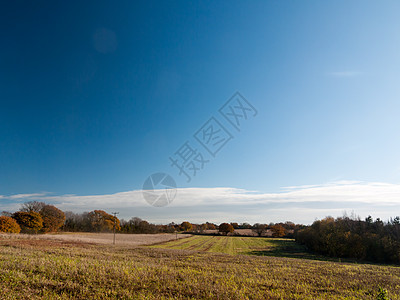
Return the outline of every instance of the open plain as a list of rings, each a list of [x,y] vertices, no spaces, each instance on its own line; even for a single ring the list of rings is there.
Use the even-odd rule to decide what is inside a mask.
[[[380,287],[386,289],[391,299],[399,299],[400,281],[400,268],[393,266],[331,262],[285,257],[242,255],[237,249],[229,254],[221,253],[223,249],[235,249],[231,247],[221,248],[221,244],[232,245],[240,245],[250,251],[261,251],[263,247],[272,254],[279,256],[279,248],[290,254],[289,243],[284,248],[279,240],[259,238],[257,243],[249,238],[241,237],[239,241],[233,237],[195,237],[153,246],[134,246],[126,244],[117,245],[97,244],[72,239],[68,240],[22,235],[17,238],[3,235],[0,239],[0,289],[2,299],[376,299]],[[215,252],[199,251],[201,238],[210,239],[203,241],[215,246]],[[127,240],[144,237],[126,235]],[[187,244],[187,247],[179,247],[179,243]]]

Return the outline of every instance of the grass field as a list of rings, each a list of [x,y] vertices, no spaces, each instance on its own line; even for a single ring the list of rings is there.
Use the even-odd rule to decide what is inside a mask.
[[[293,240],[290,239],[266,238],[231,236],[227,237],[223,236],[193,236],[191,237],[179,240],[174,240],[150,247],[169,249],[202,251],[220,253],[224,253],[232,255],[247,255],[270,256],[301,258],[317,258],[317,256],[308,253],[304,247],[298,244]]]
[[[89,233],[83,232],[75,233],[62,232],[58,233],[39,235],[19,234],[17,235],[9,234],[4,234],[0,233],[0,238],[7,239],[26,239],[57,240],[62,241],[79,243],[100,244],[109,245],[113,244],[113,233]],[[116,244],[126,246],[136,246],[160,243],[183,238],[190,237],[190,234],[120,234],[116,234]]]
[[[361,265],[281,257],[234,255],[186,250],[179,250],[144,247],[97,245],[79,242],[29,238],[7,239],[0,237],[0,299],[181,299],[376,299],[378,287],[387,288],[391,299],[399,299],[400,281],[400,268],[365,264]],[[262,245],[255,245],[255,241],[238,240],[229,237],[224,239],[215,239],[215,250],[223,250],[226,244],[231,254],[252,251]],[[174,243],[185,242],[195,249],[197,238],[188,238]],[[232,245],[243,245],[241,250],[239,246],[228,246]]]

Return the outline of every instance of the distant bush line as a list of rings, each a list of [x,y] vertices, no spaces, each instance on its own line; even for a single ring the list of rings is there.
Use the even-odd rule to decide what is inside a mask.
[[[313,252],[332,257],[345,258],[382,263],[391,263],[400,264],[400,217],[384,222],[379,219],[373,220],[370,216],[364,220],[354,217],[343,216],[335,219],[331,217],[316,221],[310,226],[295,224],[291,222],[262,224],[258,223],[251,225],[247,223],[223,223],[218,225],[213,223],[193,224],[187,221],[180,224],[172,223],[166,225],[154,224],[136,217],[126,220],[120,220],[116,217],[102,210],[97,210],[82,213],[64,212],[54,206],[41,202],[34,201],[22,204],[20,210],[16,212],[2,212],[0,219],[0,232],[11,233],[44,233],[61,231],[70,232],[115,232],[131,234],[147,234],[185,232],[199,234],[228,235],[249,235],[263,237],[276,237],[295,238],[297,242],[304,245]]]
[[[343,216],[335,219],[331,217],[316,221],[310,226],[296,232],[295,236],[296,241],[307,246],[309,250],[321,254],[333,257],[346,258],[382,263],[391,263],[400,264],[400,217],[393,218],[386,222],[381,221],[379,218],[374,221],[370,216],[364,220],[354,217]]]
[[[150,223],[137,217],[134,217],[127,221],[116,217],[102,210],[94,210],[90,212],[76,213],[68,211],[64,212],[52,205],[47,204],[43,202],[33,201],[22,204],[20,210],[13,213],[3,211],[0,220],[0,232],[13,233],[44,233],[61,231],[68,232],[111,232],[115,231],[120,233],[135,234],[148,234],[165,233],[184,232],[200,234],[229,235],[241,235],[279,237],[284,237],[293,238],[294,231],[304,227],[303,225],[296,225],[292,222],[263,224],[259,223],[252,225],[248,223],[223,223],[218,225],[213,223],[208,222],[200,224],[193,224],[187,221],[177,224],[172,222],[166,225]],[[248,230],[244,234],[235,230]]]

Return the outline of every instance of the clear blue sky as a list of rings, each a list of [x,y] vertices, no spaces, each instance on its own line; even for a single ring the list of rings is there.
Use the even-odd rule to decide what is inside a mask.
[[[229,187],[267,193],[278,193],[283,187],[322,184],[343,180],[396,184],[400,182],[400,73],[400,3],[396,1],[253,1],[205,1],[199,2],[177,1],[108,1],[62,2],[34,1],[12,1],[0,5],[0,196],[46,192],[56,195],[102,195],[141,189],[146,176],[159,171],[170,173],[181,188],[194,187],[200,188]],[[257,116],[248,120],[239,133],[224,123],[234,137],[189,183],[170,165],[169,158],[187,140],[194,144],[193,134],[212,116],[221,117],[217,111],[238,90],[258,111]],[[151,218],[151,211],[144,216]]]

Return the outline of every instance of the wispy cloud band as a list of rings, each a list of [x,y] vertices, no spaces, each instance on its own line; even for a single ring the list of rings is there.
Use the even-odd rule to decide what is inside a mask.
[[[4,209],[16,210],[21,202],[36,200],[54,204],[64,210],[81,211],[87,211],[95,209],[121,209],[123,217],[140,216],[156,222],[175,221],[182,219],[195,219],[191,221],[206,221],[211,216],[216,222],[236,217],[235,221],[250,220],[260,223],[262,218],[276,218],[280,215],[285,216],[285,220],[300,221],[308,223],[313,221],[317,217],[323,217],[327,215],[336,215],[346,210],[353,210],[358,213],[371,214],[380,211],[379,217],[393,216],[393,207],[400,207],[400,184],[376,182],[344,181],[337,181],[325,184],[283,187],[281,191],[274,193],[265,193],[243,189],[227,187],[201,188],[179,188],[175,199],[168,207],[156,208],[149,206],[142,196],[142,191],[138,190],[102,195],[51,195],[47,193],[22,194],[7,196],[0,196],[0,202]]]

